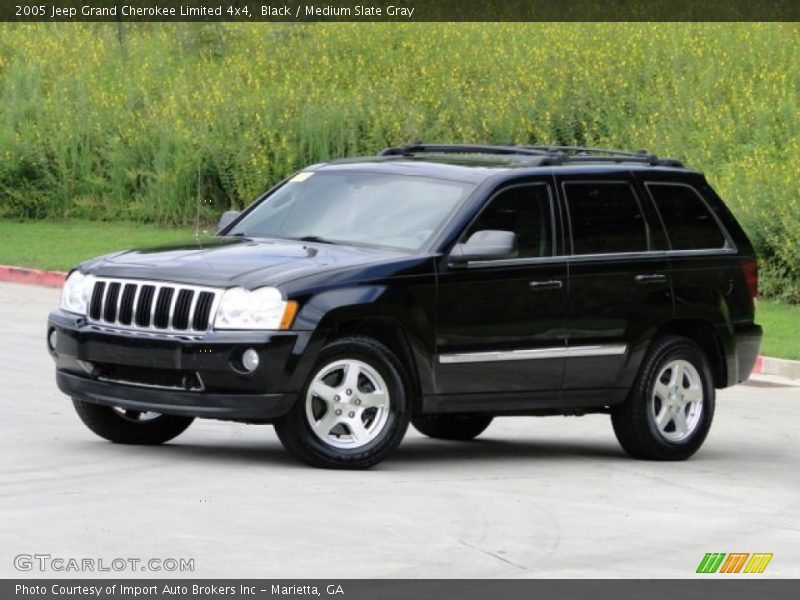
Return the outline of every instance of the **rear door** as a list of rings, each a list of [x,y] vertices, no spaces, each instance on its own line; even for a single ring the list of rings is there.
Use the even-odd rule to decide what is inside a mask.
[[[657,327],[672,315],[673,309],[669,266],[663,232],[651,205],[641,200],[629,171],[557,177],[566,217],[569,236],[568,347],[564,378],[564,397],[566,402],[571,393],[579,395],[581,390],[620,389],[629,386],[650,338]]]
[[[512,231],[518,236],[519,256],[513,259],[472,262],[465,266],[448,266],[440,272],[438,284],[437,370],[437,387],[440,394],[460,395],[492,393],[499,408],[503,391],[523,395],[535,391],[552,391],[555,398],[560,388],[566,340],[566,257],[559,256],[562,240],[555,234],[557,219],[552,177],[547,177],[506,185],[495,192],[471,225],[463,232],[460,241],[465,241],[473,232],[487,229]]]

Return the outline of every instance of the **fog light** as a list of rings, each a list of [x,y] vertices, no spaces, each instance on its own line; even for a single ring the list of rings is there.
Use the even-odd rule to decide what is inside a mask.
[[[246,371],[251,372],[257,368],[259,364],[259,355],[255,349],[250,348],[244,351],[241,359],[242,365]]]
[[[48,338],[48,344],[50,352],[54,352],[57,346],[57,332],[55,329],[51,329]]]

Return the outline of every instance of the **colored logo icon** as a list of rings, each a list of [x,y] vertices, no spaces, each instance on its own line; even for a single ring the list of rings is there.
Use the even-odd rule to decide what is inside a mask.
[[[706,553],[696,570],[697,573],[710,574],[714,573],[725,574],[734,574],[743,573],[748,574],[763,573],[773,557],[773,553]]]

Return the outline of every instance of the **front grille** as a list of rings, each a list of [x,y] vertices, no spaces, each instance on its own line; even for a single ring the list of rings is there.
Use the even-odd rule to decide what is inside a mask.
[[[89,321],[93,323],[134,330],[179,333],[202,333],[209,329],[213,313],[221,295],[218,289],[171,283],[130,280],[108,279],[98,279],[95,283],[89,305]]]

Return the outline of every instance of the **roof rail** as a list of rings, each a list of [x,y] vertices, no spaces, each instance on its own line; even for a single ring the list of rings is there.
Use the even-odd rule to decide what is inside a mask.
[[[520,155],[544,157],[548,157],[551,153],[537,149],[519,146],[474,145],[454,144],[427,144],[420,142],[415,142],[404,146],[384,148],[378,156],[410,156],[421,153],[459,153],[482,154],[513,155]]]
[[[661,158],[644,150],[633,152],[609,149],[578,146],[540,145],[474,145],[452,144],[426,144],[419,141],[403,146],[386,148],[379,153],[380,156],[411,156],[423,153],[438,153],[481,154],[515,156],[525,156],[538,158],[537,164],[541,166],[580,162],[642,163],[657,166],[684,167],[683,163],[677,159]]]

